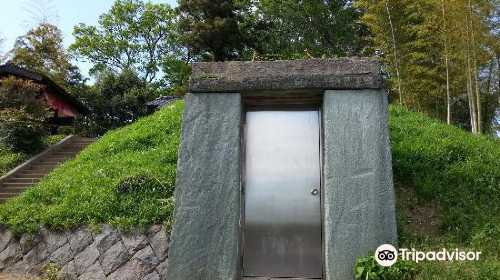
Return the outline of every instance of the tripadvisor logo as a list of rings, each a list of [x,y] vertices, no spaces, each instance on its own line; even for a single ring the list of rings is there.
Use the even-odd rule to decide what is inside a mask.
[[[378,263],[382,266],[391,266],[397,261],[398,255],[397,251],[392,245],[388,244],[383,244],[378,247],[375,253],[375,257],[377,262]]]
[[[414,249],[408,250],[410,249],[401,248],[399,251],[402,260],[411,260],[417,262],[425,260],[436,261],[434,260],[443,261],[452,261],[479,260],[479,256],[482,252],[470,252],[460,251],[456,249],[450,252],[445,249],[443,249],[437,252],[433,251],[426,252],[418,251]],[[383,244],[378,247],[375,253],[375,257],[378,264],[382,266],[391,266],[397,261],[398,257],[398,250],[389,244]]]

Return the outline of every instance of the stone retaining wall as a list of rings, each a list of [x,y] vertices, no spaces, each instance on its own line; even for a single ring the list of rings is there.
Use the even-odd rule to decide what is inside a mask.
[[[102,279],[117,280],[134,280],[143,279],[154,280],[165,279],[170,238],[169,234],[163,226],[150,226],[144,234],[139,231],[128,233],[122,233],[112,226],[103,225],[100,232],[94,232],[87,226],[61,232],[43,229],[33,236],[25,234],[19,239],[13,238],[9,229],[0,229],[0,273],[42,275],[49,263],[53,263],[59,270],[58,276],[67,280],[77,279],[82,280],[98,280]]]

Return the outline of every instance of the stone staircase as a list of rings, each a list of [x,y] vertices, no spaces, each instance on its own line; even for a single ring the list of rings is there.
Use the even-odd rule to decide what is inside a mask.
[[[35,184],[59,165],[70,159],[74,158],[77,154],[87,146],[94,141],[94,139],[77,137],[73,136],[67,141],[56,148],[52,147],[17,167],[12,171],[8,173],[0,179],[0,203],[3,203],[6,199],[14,197]]]

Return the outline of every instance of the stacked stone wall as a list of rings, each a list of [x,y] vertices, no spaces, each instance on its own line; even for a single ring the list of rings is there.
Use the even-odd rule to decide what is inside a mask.
[[[7,274],[43,275],[49,266],[56,269],[60,278],[68,280],[97,280],[101,279],[116,280],[136,280],[140,279],[155,280],[165,279],[169,245],[169,234],[163,226],[156,225],[148,227],[145,232],[137,231],[122,233],[115,227],[103,224],[100,231],[96,232],[85,226],[70,230],[58,231],[42,229],[35,235],[25,234],[18,238],[14,238],[8,229],[0,229],[0,272]]]

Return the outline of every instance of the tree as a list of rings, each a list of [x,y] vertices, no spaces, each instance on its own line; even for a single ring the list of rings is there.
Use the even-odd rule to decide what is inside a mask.
[[[385,3],[385,8],[387,12],[387,18],[389,23],[391,34],[392,50],[394,58],[394,69],[395,67],[397,85],[399,98],[399,104],[403,106],[403,100],[401,86],[401,82],[399,66],[399,61],[397,53],[397,45],[395,36],[395,32],[394,28],[388,0],[385,0],[384,5]]]
[[[164,74],[164,83],[167,87],[168,94],[177,95],[183,95],[188,92],[189,80],[191,73],[191,67],[189,58],[181,59],[177,56],[170,55],[166,55],[162,61],[162,67]]]
[[[2,38],[0,38],[0,64],[4,62],[6,59],[6,57],[3,53],[2,55],[3,51],[2,52],[3,45],[5,40]]]
[[[28,153],[38,152],[44,146],[43,137],[47,132],[43,125],[43,119],[46,115],[45,105],[43,104],[41,92],[42,90],[41,86],[28,81],[11,77],[0,80],[0,142],[4,145],[15,151],[20,151]]]
[[[82,23],[74,28],[73,34],[76,40],[70,47],[81,58],[86,59],[95,64],[92,69],[94,73],[104,70],[110,70],[116,73],[124,71],[132,71],[140,74],[140,78],[146,83],[152,83],[157,77],[163,56],[172,53],[177,46],[177,37],[174,10],[167,4],[158,4],[146,3],[140,0],[116,0],[110,11],[100,16],[99,26],[88,26]]]
[[[255,22],[257,26],[262,25],[258,39],[259,43],[256,47],[260,53],[283,54],[287,55],[300,54],[306,49],[315,56],[320,57],[323,53],[329,57],[360,55],[363,50],[366,28],[357,22],[361,12],[347,0],[326,0],[300,1],[286,0],[282,1],[262,0],[255,3],[252,13],[256,13]]]
[[[111,129],[117,128],[131,123],[143,116],[147,114],[145,103],[152,99],[153,95],[152,91],[145,87],[144,82],[138,75],[131,71],[126,70],[121,73],[117,74],[111,71],[103,71],[98,74],[96,84],[92,87],[81,85],[78,95],[79,99],[81,100],[91,108],[92,114],[88,117],[79,120],[78,129],[84,134],[92,136],[99,136]]]
[[[176,10],[179,16],[179,24],[181,32],[181,42],[187,46],[194,55],[202,55],[208,53],[212,56],[214,61],[220,61],[231,60],[239,58],[248,41],[243,32],[244,19],[243,15],[248,5],[244,1],[224,0],[211,1],[209,0],[180,0],[179,5]]]
[[[47,23],[42,23],[24,35],[16,39],[14,47],[10,54],[14,63],[22,67],[45,74],[61,86],[66,86],[73,76],[79,74],[78,69],[70,63],[71,56],[66,50],[63,45],[63,39],[61,31],[54,25]]]
[[[441,32],[443,47],[443,52],[445,63],[446,85],[446,120],[447,124],[451,124],[451,95],[450,91],[449,60],[448,45],[450,44],[448,36],[447,20],[445,0],[441,0],[442,19],[441,17],[442,22],[441,26],[442,26]]]
[[[473,0],[467,1],[445,0],[424,0],[420,1],[402,0],[386,0],[382,1],[368,0],[359,0],[355,3],[363,12],[360,22],[371,30],[372,53],[381,57],[392,99],[396,94],[405,106],[424,112],[464,128],[470,129],[474,133],[480,133],[490,129],[493,123],[495,108],[498,108],[498,101],[490,97],[492,83],[494,83],[491,65],[495,65],[493,59],[498,49],[498,35],[489,34],[495,29],[490,27],[497,17],[492,12],[494,6],[491,0]]]

